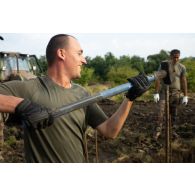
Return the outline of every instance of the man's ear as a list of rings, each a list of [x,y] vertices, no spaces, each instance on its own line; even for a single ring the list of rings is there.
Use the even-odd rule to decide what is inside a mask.
[[[57,52],[57,57],[61,59],[61,60],[65,60],[66,56],[66,51],[63,49],[58,49]]]

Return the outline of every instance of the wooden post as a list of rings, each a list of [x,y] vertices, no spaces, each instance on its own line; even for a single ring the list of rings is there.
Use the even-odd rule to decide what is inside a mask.
[[[166,85],[165,98],[165,108],[166,118],[165,116],[166,122],[165,138],[166,156],[165,154],[166,158],[166,162],[169,163],[171,162],[171,155],[172,157],[171,152],[171,135],[170,120],[170,113],[169,98],[169,85]]]
[[[3,136],[4,125],[3,116],[1,112],[0,115],[0,161],[2,161],[3,160],[2,153],[4,141],[4,134]]]

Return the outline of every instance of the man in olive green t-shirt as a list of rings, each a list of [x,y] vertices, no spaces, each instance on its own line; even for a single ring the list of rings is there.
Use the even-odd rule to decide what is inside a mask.
[[[0,85],[0,112],[13,113],[17,121],[22,123],[24,131],[24,142],[25,158],[27,162],[85,162],[84,153],[84,134],[88,125],[98,130],[103,135],[108,138],[115,138],[120,131],[129,113],[133,100],[144,93],[149,88],[150,83],[144,73],[128,80],[134,85],[127,93],[125,99],[117,111],[109,118],[104,113],[96,103],[89,106],[74,111],[58,118],[54,120],[51,112],[55,109],[77,101],[89,95],[84,88],[79,85],[72,82],[75,78],[80,78],[81,67],[87,63],[83,55],[83,51],[77,39],[70,35],[60,34],[51,38],[47,46],[46,53],[48,64],[48,69],[47,76],[37,78],[26,81],[11,81]],[[34,124],[34,118],[42,119],[40,123]]]
[[[177,108],[180,103],[180,99],[182,98],[182,104],[188,105],[186,104],[188,103],[187,88],[186,69],[184,65],[179,62],[180,52],[179,50],[175,49],[170,52],[170,60],[162,62],[167,63],[169,68],[170,82],[169,86],[170,106],[170,111],[172,122],[173,127],[177,126],[176,125],[177,113]],[[155,88],[154,101],[157,103],[159,100],[159,107],[157,124],[155,136],[156,140],[160,136],[162,129],[164,112],[165,108],[165,92],[166,86],[163,80],[157,80],[155,84]],[[160,65],[159,70],[161,70],[161,66]],[[176,135],[175,131],[174,134]]]

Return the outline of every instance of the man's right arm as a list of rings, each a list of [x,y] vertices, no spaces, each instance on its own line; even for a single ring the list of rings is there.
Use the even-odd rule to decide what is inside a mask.
[[[9,113],[14,113],[15,111],[16,106],[21,102],[23,101],[23,98],[19,98],[17,97],[4,95],[0,94],[0,112]]]
[[[19,124],[24,123],[28,129],[29,128],[38,129],[45,128],[53,123],[53,118],[51,109],[50,109],[31,101],[29,98],[31,98],[33,94],[32,91],[28,90],[28,89],[32,89],[33,81],[29,81],[31,85],[25,85],[28,83],[19,81],[13,81],[15,82],[10,82],[0,85],[0,112],[8,113],[12,113],[16,114],[17,121]]]
[[[11,81],[3,83],[0,84],[0,112],[9,113],[14,113],[15,111],[16,106],[22,101],[28,92],[28,88],[32,89],[32,87],[30,85],[27,89],[26,84],[26,82],[14,80],[15,81]]]
[[[158,78],[155,82],[155,94],[158,94],[160,90],[160,85],[161,83],[159,79]],[[158,71],[162,70],[161,65],[161,63],[159,67],[158,66]]]
[[[14,113],[17,115],[19,124],[22,120],[26,125],[26,128],[30,128],[37,129],[45,128],[53,124],[54,119],[52,115],[52,110],[48,108],[42,106],[38,104],[34,103],[27,99],[20,98],[13,96],[9,96],[0,94],[0,112],[9,113]]]

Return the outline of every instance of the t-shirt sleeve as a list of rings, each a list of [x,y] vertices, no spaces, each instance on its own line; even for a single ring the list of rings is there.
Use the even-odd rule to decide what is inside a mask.
[[[95,129],[98,126],[104,122],[108,118],[101,108],[95,103],[96,104],[89,105],[87,108],[87,124],[93,128]]]
[[[99,107],[97,103],[93,103],[95,104],[88,105],[86,108],[86,125],[88,125],[95,129],[98,126],[107,120],[108,117],[106,115],[103,110]],[[87,90],[82,87],[83,98],[86,97],[87,97],[91,95]]]
[[[0,94],[4,95],[8,95],[17,97],[26,98],[28,93],[28,90],[26,90],[26,83],[23,81],[10,81],[8,82],[7,82],[0,84]]]
[[[186,67],[184,66],[182,66],[181,76],[186,76],[187,72],[186,74]]]

